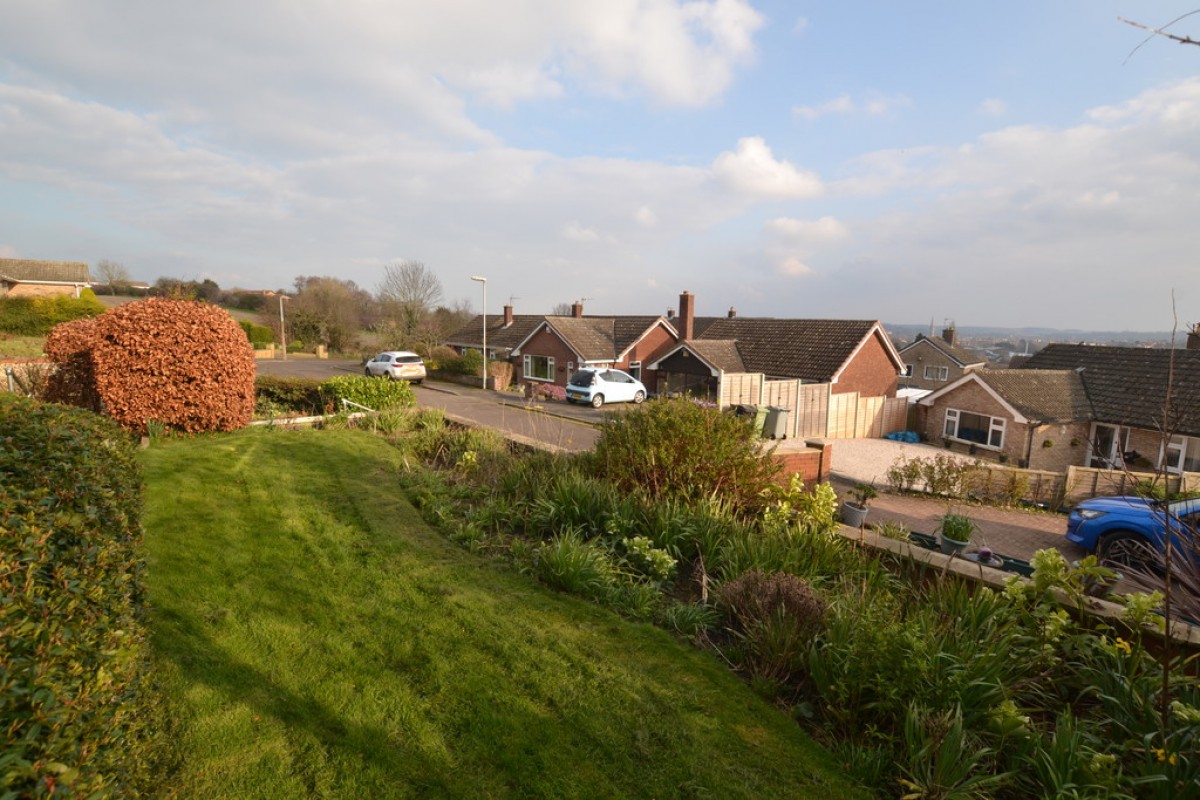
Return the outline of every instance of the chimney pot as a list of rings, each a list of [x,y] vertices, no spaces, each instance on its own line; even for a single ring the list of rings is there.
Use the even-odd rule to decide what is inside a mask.
[[[736,308],[731,306],[729,310],[727,315],[729,319],[736,318],[737,313]]]
[[[1191,331],[1188,333],[1186,341],[1186,349],[1191,350],[1200,350],[1200,323],[1196,323]]]
[[[952,325],[942,330],[942,338],[947,344],[954,345],[956,344],[956,328]]]
[[[575,318],[581,318],[583,315],[583,306],[581,301],[577,301],[573,303],[571,308],[572,312],[572,316]]]

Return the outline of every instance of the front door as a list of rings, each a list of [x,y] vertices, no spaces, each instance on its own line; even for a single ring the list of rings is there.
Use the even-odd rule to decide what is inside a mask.
[[[1096,424],[1092,435],[1092,451],[1088,466],[1099,469],[1122,469],[1124,465],[1123,454],[1126,448],[1129,430],[1116,426]]]

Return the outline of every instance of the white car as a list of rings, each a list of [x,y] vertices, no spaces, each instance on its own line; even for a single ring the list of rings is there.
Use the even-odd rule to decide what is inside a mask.
[[[597,409],[607,402],[632,402],[638,405],[645,400],[647,395],[645,386],[637,379],[621,370],[600,368],[585,368],[574,373],[569,380],[566,389],[566,398],[569,403],[587,402]]]
[[[378,376],[385,376],[393,380],[406,380],[413,384],[420,384],[426,376],[426,369],[422,357],[415,353],[407,351],[387,351],[379,354],[367,362],[365,366],[365,375],[369,377]]]

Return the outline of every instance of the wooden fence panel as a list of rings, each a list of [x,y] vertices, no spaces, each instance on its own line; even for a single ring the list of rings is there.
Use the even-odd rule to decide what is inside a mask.
[[[831,394],[829,400],[828,422],[826,436],[830,438],[855,438],[857,415],[860,396],[858,392],[850,392],[839,394]]]
[[[884,397],[860,397],[857,404],[854,431],[854,438],[880,438],[882,434],[874,432],[882,426],[878,418],[882,415]]]
[[[797,380],[780,380],[778,381],[764,381],[763,386],[763,405],[786,408],[789,412],[787,423],[786,436],[796,438],[799,424],[798,402],[799,402],[801,382]]]
[[[1133,472],[1072,466],[1067,471],[1064,498],[1064,504],[1073,505],[1083,500],[1099,496],[1117,496],[1134,494],[1137,483],[1144,482],[1161,483],[1164,477],[1156,473]],[[1200,473],[1183,473],[1182,475],[1172,474],[1166,477],[1165,488],[1168,495],[1200,488]]]
[[[759,405],[762,400],[762,389],[764,376],[760,373],[725,373],[721,376],[718,405],[722,408],[732,405]]]
[[[830,393],[828,384],[804,384],[799,387],[796,412],[792,415],[796,417],[795,438],[827,437]]]

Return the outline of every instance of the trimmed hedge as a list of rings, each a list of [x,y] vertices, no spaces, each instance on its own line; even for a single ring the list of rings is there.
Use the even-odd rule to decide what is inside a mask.
[[[265,406],[281,408],[301,416],[319,415],[325,412],[327,399],[322,395],[320,381],[313,379],[280,377],[268,375],[259,375],[255,380],[256,406]]]
[[[200,302],[152,298],[115,307],[93,320],[80,320],[57,326],[46,339],[45,352],[58,366],[47,387],[47,398],[103,412],[131,431],[145,432],[151,420],[185,432],[240,429],[253,418],[255,366],[253,351],[243,330],[224,309]]]
[[[148,788],[155,742],[152,716],[142,687],[146,675],[140,519],[141,481],[130,438],[110,421],[92,413],[8,395],[0,397],[0,654],[0,797],[91,796],[137,796]]]
[[[258,349],[262,349],[275,342],[275,335],[271,328],[244,320],[240,320],[238,323],[246,335],[248,340]]]
[[[94,293],[89,289],[83,291],[78,299],[67,295],[42,297],[14,297],[0,299],[0,332],[23,336],[42,336],[48,334],[55,326],[65,322],[94,317],[104,312],[105,306],[97,300]]]
[[[361,376],[338,376],[320,383],[320,390],[326,399],[334,404],[334,411],[342,411],[340,400],[344,399],[374,410],[407,407],[414,407],[416,403],[414,394],[408,382]],[[362,410],[351,407],[350,412]]]

